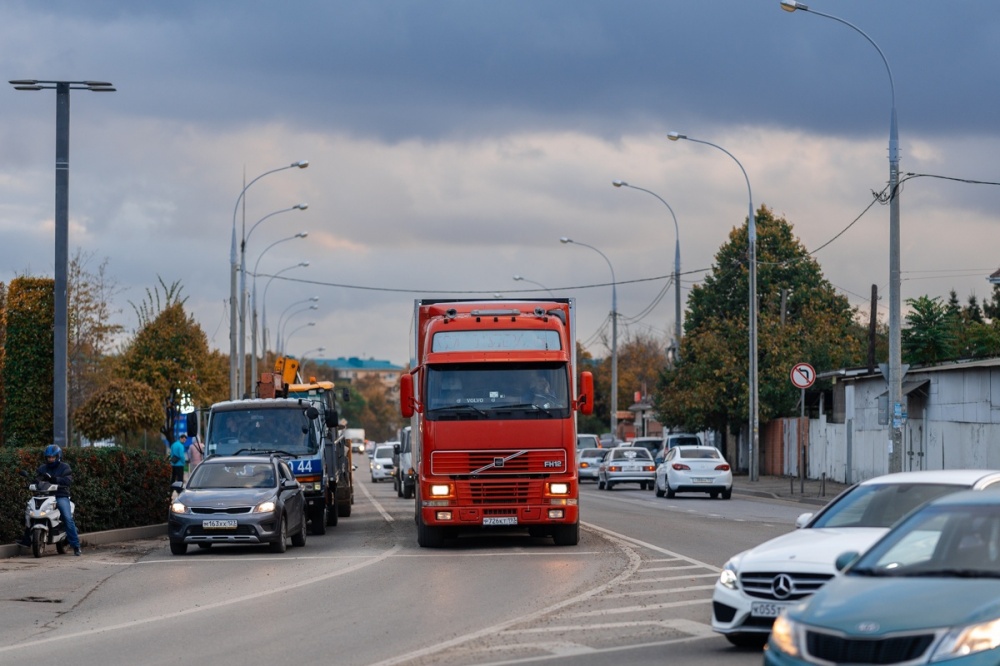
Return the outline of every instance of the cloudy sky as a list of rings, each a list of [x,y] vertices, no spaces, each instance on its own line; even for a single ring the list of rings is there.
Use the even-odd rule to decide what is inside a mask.
[[[538,285],[578,300],[580,336],[597,356],[605,354],[599,336],[611,306],[611,273],[602,256],[585,247],[559,244],[561,235],[600,249],[614,266],[623,335],[646,333],[667,340],[674,328],[673,288],[655,304],[673,269],[675,230],[669,210],[646,192],[611,187],[616,178],[653,191],[672,206],[680,231],[683,294],[702,279],[732,227],[744,224],[750,196],[736,162],[708,145],[666,139],[671,130],[724,147],[744,165],[755,207],[764,204],[788,219],[807,248],[817,248],[860,219],[816,255],[828,279],[857,305],[866,309],[872,283],[879,286],[881,317],[888,318],[888,206],[869,204],[888,179],[889,76],[877,50],[852,28],[815,14],[781,12],[778,0],[301,0],[284,2],[183,0],[149,3],[6,0],[0,8],[1,79],[112,81],[116,93],[71,95],[70,252],[82,251],[118,282],[117,317],[130,331],[137,325],[132,309],[159,280],[182,283],[188,306],[215,346],[229,352],[229,248],[236,204],[245,181],[303,159],[310,167],[270,173],[246,191],[246,226],[303,202],[309,209],[277,213],[256,227],[247,244],[247,269],[259,266],[258,297],[272,331],[284,311],[288,354],[407,361],[414,297],[547,295]],[[1000,3],[977,0],[821,0],[810,7],[853,23],[879,45],[893,71],[903,172],[1000,183]],[[924,177],[905,182],[901,197],[902,297],[990,294],[986,276],[1000,266],[1000,187]],[[7,86],[0,105],[0,282],[24,274],[53,276],[55,92],[21,92]],[[293,303],[318,296],[315,312]],[[283,241],[303,230],[308,238]]]

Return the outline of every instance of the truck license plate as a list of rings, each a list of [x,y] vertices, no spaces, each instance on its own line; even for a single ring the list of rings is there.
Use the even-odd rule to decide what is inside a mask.
[[[784,604],[765,602],[753,602],[751,610],[751,615],[755,617],[767,617],[776,618],[784,608],[786,608],[788,604]]]
[[[483,517],[483,526],[505,526],[516,525],[518,524],[518,520],[516,516],[512,516],[508,517]]]
[[[203,521],[203,529],[237,529],[237,520],[221,519],[207,519]]]

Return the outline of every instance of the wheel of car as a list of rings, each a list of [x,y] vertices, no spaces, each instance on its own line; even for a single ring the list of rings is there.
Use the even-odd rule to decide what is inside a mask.
[[[314,507],[310,513],[309,519],[311,524],[311,528],[314,535],[323,535],[326,533],[327,519],[327,508],[325,502],[321,501]]]
[[[607,491],[611,491],[614,487],[614,483],[609,480],[609,481],[606,482],[605,488]]]
[[[666,494],[667,498],[674,498],[676,494],[675,492],[670,486],[668,480],[666,490]]]
[[[374,483],[378,481],[376,479],[373,473],[371,476],[371,482]]]
[[[711,491],[709,494],[712,500],[713,499],[717,499],[719,495],[719,492],[717,491]]]
[[[287,549],[287,521],[285,516],[281,514],[279,521],[278,538],[270,544],[270,551],[276,553],[284,553]]]
[[[598,480],[598,489],[600,490],[604,490],[605,488],[605,482],[599,479]]]
[[[722,492],[722,499],[727,500],[731,499],[732,493],[732,488],[730,488],[723,491]]]
[[[170,541],[170,550],[173,555],[184,555],[187,551],[187,544],[182,541]]]
[[[665,496],[665,492],[664,490],[660,488],[658,481],[654,483],[654,488],[656,496],[661,498]]]
[[[726,634],[725,637],[731,644],[737,647],[746,648],[761,649],[767,642],[769,633],[736,633],[734,634]]]
[[[292,545],[296,547],[303,547],[306,545],[307,533],[306,519],[304,514],[301,519],[300,528],[297,533],[293,534],[291,538]],[[323,522],[325,532],[325,514]]]

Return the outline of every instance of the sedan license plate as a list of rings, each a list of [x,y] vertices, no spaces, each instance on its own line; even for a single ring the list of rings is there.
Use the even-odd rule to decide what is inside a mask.
[[[704,484],[711,483],[713,479],[704,477],[695,477],[691,479],[693,483]]]
[[[632,472],[639,471],[640,467],[638,465],[634,464],[629,464],[624,466],[623,465],[623,470],[628,472]]]
[[[483,526],[505,526],[516,525],[518,524],[518,520],[516,516],[511,516],[507,517],[483,517]]]
[[[790,604],[785,604],[766,602],[753,602],[751,610],[751,615],[755,617],[767,617],[776,618],[784,608],[785,608]]]
[[[237,529],[237,520],[229,519],[207,519],[203,521],[203,529]]]

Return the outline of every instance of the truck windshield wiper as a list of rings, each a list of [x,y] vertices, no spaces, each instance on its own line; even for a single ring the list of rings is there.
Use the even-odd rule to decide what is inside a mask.
[[[495,407],[492,411],[501,411],[524,410],[525,409],[544,412],[546,415],[551,416],[552,412],[548,409],[540,405],[533,403],[515,403],[517,404],[502,405]]]
[[[232,455],[253,454],[275,454],[289,457],[293,457],[296,455],[283,450],[271,448],[243,448]]]
[[[488,416],[486,412],[476,406],[469,404],[457,404],[430,410],[439,414],[444,412],[461,411],[472,411],[485,417]]]

